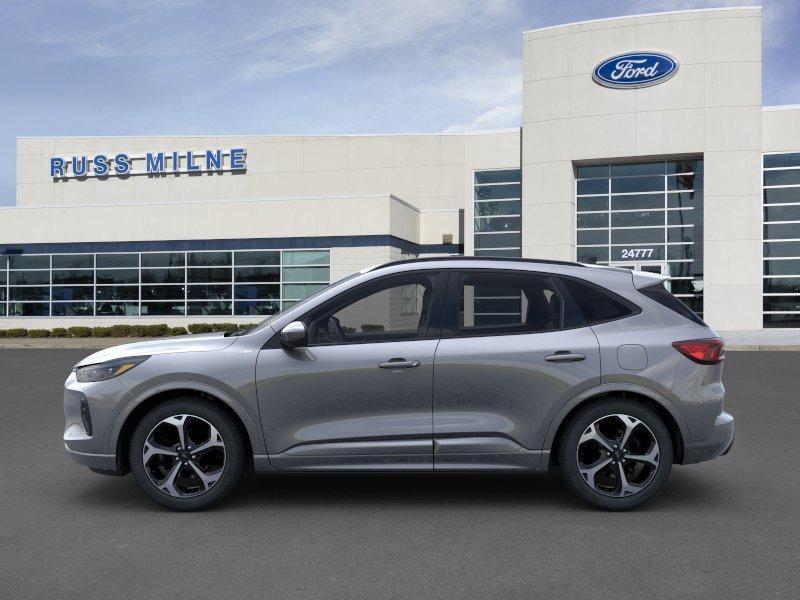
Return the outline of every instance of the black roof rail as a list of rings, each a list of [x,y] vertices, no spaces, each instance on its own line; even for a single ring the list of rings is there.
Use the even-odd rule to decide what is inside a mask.
[[[460,260],[473,261],[515,262],[529,264],[548,264],[579,267],[587,267],[587,265],[576,262],[545,259],[514,258],[496,257],[463,256],[448,255],[450,256],[415,258],[385,263],[377,266],[371,270],[376,270],[390,266],[437,261],[458,261]]]

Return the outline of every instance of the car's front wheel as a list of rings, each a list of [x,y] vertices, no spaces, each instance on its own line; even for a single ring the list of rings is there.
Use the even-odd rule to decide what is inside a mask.
[[[567,486],[582,499],[598,507],[611,510],[626,510],[642,504],[654,496],[666,482],[672,466],[673,448],[671,437],[663,421],[653,410],[637,402],[620,398],[606,398],[590,402],[570,419],[560,439],[558,450],[559,466]]]
[[[198,398],[184,397],[170,400],[151,409],[139,422],[132,435],[129,454],[131,470],[140,488],[154,501],[171,509],[184,511],[204,509],[215,503],[232,490],[242,475],[245,459],[245,447],[241,432],[230,415],[212,402]]]

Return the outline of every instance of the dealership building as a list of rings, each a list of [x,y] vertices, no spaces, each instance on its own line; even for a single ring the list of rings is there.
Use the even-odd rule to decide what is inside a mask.
[[[673,292],[722,332],[800,327],[800,106],[762,107],[762,17],[760,7],[685,11],[605,19],[531,30],[523,33],[523,123],[518,129],[457,134],[18,138],[16,206],[0,209],[0,327],[32,328],[134,322],[182,324],[199,321],[254,321],[302,298],[328,283],[373,264],[410,257],[455,254],[553,259],[615,265],[667,274]]]

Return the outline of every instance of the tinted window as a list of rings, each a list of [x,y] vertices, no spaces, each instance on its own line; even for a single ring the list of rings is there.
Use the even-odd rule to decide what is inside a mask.
[[[700,317],[691,310],[682,302],[668,291],[662,282],[641,289],[640,292],[649,298],[656,301],[666,307],[694,322],[700,325],[706,326]]]
[[[456,336],[498,335],[552,331],[562,329],[564,321],[564,301],[550,278],[536,274],[483,272],[485,273],[461,273],[458,288],[458,313],[456,325]]]
[[[390,279],[380,283],[367,286],[361,294],[357,292],[342,304],[325,309],[319,316],[312,318],[309,330],[309,339],[312,344],[366,343],[417,339],[425,333],[434,286],[434,276],[421,274]]]
[[[590,283],[571,279],[563,279],[564,283],[578,305],[583,314],[588,325],[593,325],[626,317],[639,312],[637,307],[610,292]]]

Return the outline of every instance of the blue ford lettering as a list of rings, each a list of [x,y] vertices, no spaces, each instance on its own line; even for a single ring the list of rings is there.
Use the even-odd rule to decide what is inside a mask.
[[[594,69],[593,76],[594,81],[603,86],[613,88],[639,88],[654,85],[665,81],[674,75],[678,69],[678,64],[675,59],[665,54],[650,52],[638,52],[614,56],[602,62]]]

